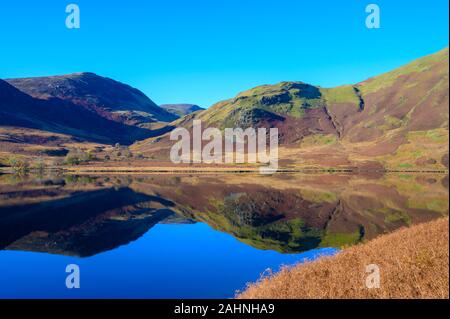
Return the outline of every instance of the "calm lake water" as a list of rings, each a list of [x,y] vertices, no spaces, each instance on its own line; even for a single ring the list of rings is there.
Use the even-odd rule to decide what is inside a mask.
[[[335,253],[339,247],[355,244],[402,227],[448,215],[448,176],[442,175],[393,174],[368,176],[345,174],[278,174],[271,176],[240,174],[218,175],[68,176],[22,177],[0,174],[0,298],[231,298],[249,282],[255,281],[269,268],[276,271],[283,265],[290,265]],[[80,268],[81,289],[66,289],[67,264],[77,264]]]

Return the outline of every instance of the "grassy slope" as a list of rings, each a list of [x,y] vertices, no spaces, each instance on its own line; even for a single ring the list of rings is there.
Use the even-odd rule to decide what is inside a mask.
[[[249,285],[246,291],[240,294],[238,298],[335,298],[449,298],[449,222],[447,217],[439,220],[405,229],[378,238],[367,243],[349,248],[332,257],[325,257],[315,262],[308,263],[291,268],[285,268],[279,273],[269,277],[262,278],[258,283]],[[381,282],[379,289],[367,289],[365,285],[366,275],[366,265],[375,264],[380,268]]]

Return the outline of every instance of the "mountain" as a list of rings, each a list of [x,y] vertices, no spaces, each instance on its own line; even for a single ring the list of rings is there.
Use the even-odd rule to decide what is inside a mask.
[[[204,109],[197,105],[193,104],[162,104],[164,105],[160,105],[160,107],[168,112],[177,116],[178,117],[182,117],[184,116],[195,112],[204,110]]]
[[[37,77],[31,78],[7,79],[7,82],[21,91],[35,98],[43,100],[57,99],[68,102],[82,107],[104,118],[129,125],[141,126],[153,122],[171,122],[177,117],[158,106],[142,92],[130,86],[108,78],[102,77],[92,73],[77,73],[62,76]]]
[[[351,142],[374,140],[393,130],[400,129],[402,133],[448,127],[448,48],[436,54],[420,59],[406,66],[389,73],[373,78],[361,83],[328,89],[314,86],[300,82],[285,82],[275,85],[264,85],[241,93],[233,99],[218,103],[200,115],[199,118],[208,123],[222,127],[249,126],[258,126],[262,121],[273,120],[275,125],[282,130],[285,143],[301,141],[305,136],[317,134],[331,134]]]
[[[55,97],[48,97],[44,99],[35,98],[21,91],[7,82],[0,79],[0,126],[33,129],[56,133],[66,134],[80,140],[92,141],[104,143],[113,143],[117,142],[127,144],[132,143],[134,140],[152,136],[153,133],[148,130],[137,127],[126,125],[101,116],[97,113],[66,100]]]
[[[448,88],[449,53],[447,48],[440,52],[424,57],[397,69],[359,83],[331,88],[325,88],[302,82],[283,82],[272,85],[264,85],[242,92],[235,97],[218,103],[205,110],[197,111],[198,107],[194,105],[166,105],[159,107],[141,92],[127,85],[90,73],[80,73],[62,76],[0,80],[0,142],[2,150],[7,142],[9,150],[17,150],[17,144],[28,142],[23,139],[33,139],[33,145],[41,146],[55,139],[74,139],[78,142],[115,143],[128,144],[139,141],[132,146],[132,151],[154,159],[168,161],[169,150],[173,144],[167,133],[174,127],[191,128],[193,119],[201,119],[203,127],[234,128],[261,127],[278,128],[280,145],[279,162],[283,168],[315,168],[415,170],[448,170],[449,161],[448,140],[449,101]],[[23,129],[33,129],[53,133],[45,137],[40,133],[28,138]],[[12,128],[19,128],[23,130],[11,137]]]
[[[438,53],[422,58],[395,70],[353,85],[348,85],[332,88],[324,88],[301,82],[283,82],[273,85],[263,85],[241,93],[231,99],[220,102],[202,112],[189,115],[173,124],[190,128],[193,119],[201,119],[204,127],[232,128],[239,127],[275,127],[279,129],[281,163],[286,167],[360,167],[402,169],[428,168],[434,170],[448,168],[448,128],[449,110],[448,81],[449,53],[447,48]],[[161,154],[161,145],[168,147],[172,144],[166,136],[138,143],[134,148],[140,151],[152,153],[157,148]]]

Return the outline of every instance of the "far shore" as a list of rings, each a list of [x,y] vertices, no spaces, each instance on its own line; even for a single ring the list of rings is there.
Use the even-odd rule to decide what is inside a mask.
[[[78,166],[63,166],[47,167],[43,170],[30,169],[27,173],[44,172],[52,172],[57,171],[68,174],[112,173],[128,173],[132,174],[137,173],[194,173],[198,174],[223,173],[260,173],[259,167],[255,166],[204,166],[199,165],[195,166],[189,166],[183,165],[177,166],[173,165],[161,166],[112,166],[80,165]],[[376,170],[353,168],[324,168],[316,167],[294,168],[282,168],[277,169],[274,173],[342,173],[365,174],[385,174],[389,173],[410,174],[449,174],[449,170],[392,170],[388,169],[382,170]],[[0,173],[10,174],[17,173],[12,167],[0,167]]]

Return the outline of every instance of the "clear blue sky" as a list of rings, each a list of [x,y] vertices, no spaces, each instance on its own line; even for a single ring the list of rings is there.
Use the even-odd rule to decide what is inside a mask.
[[[361,81],[448,46],[448,0],[413,1],[409,0],[343,0],[339,1],[321,0],[148,0],[107,1],[81,0],[31,0],[2,1],[0,5],[0,78],[61,74],[88,71],[113,78],[139,88],[157,103],[196,103],[206,108],[217,101],[235,96],[238,92],[257,85],[288,80],[298,80],[326,87]],[[81,30],[68,30],[65,25],[65,6],[70,3],[77,3],[81,10]],[[370,3],[377,3],[381,9],[381,29],[368,30],[365,26],[365,6]]]

